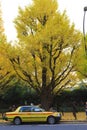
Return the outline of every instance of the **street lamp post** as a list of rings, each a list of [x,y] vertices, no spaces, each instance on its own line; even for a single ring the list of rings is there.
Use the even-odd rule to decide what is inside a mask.
[[[85,8],[84,6],[84,10],[83,23],[83,29],[84,41],[86,54],[87,54],[87,51],[86,42],[85,29],[85,17],[87,9],[87,5]]]

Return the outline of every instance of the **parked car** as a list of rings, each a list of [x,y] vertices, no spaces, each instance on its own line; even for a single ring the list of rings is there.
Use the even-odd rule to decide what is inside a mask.
[[[43,109],[37,106],[22,106],[18,107],[14,112],[6,112],[4,116],[4,118],[5,120],[13,122],[15,125],[19,125],[23,122],[46,122],[50,124],[54,124],[60,121],[61,119],[61,114],[58,112],[54,112],[46,111]]]

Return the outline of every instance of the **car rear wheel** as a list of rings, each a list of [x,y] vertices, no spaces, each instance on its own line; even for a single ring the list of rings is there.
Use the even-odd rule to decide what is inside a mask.
[[[21,123],[21,119],[18,117],[16,117],[13,122],[15,125],[20,125]]]
[[[56,121],[55,117],[51,116],[49,118],[48,116],[47,122],[50,124],[55,124],[56,122]]]

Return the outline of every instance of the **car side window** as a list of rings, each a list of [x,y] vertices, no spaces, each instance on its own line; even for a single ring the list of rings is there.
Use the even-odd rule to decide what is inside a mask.
[[[32,111],[31,107],[21,107],[19,111],[20,112],[31,112]]]
[[[42,112],[42,109],[40,108],[35,108],[34,107],[33,112]]]

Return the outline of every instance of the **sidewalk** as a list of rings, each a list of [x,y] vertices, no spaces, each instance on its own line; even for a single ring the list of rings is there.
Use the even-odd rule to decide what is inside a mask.
[[[0,124],[9,124],[9,122],[2,119],[0,119]]]
[[[79,124],[87,123],[87,120],[61,120],[60,123],[63,124],[61,123],[66,124],[74,124],[72,123],[76,124],[81,123]]]

